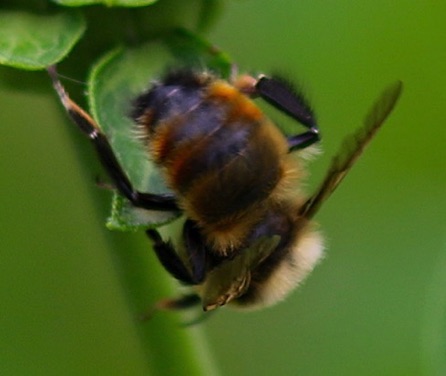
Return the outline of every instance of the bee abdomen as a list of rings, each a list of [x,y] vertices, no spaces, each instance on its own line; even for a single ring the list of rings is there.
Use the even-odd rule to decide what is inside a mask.
[[[228,216],[235,215],[254,205],[260,205],[262,200],[267,199],[282,177],[284,172],[279,153],[273,144],[264,139],[256,140],[259,135],[251,134],[244,147],[239,153],[232,154],[232,158],[228,159],[226,164],[218,168],[209,168],[205,174],[197,175],[190,182],[190,189],[184,194],[187,200],[207,223],[213,223]]]
[[[167,88],[161,85],[151,90],[155,93],[145,95],[151,105],[144,111],[140,111],[138,119],[145,131],[153,160],[164,169],[168,184],[195,214],[196,219],[205,222],[215,222],[227,216],[234,215],[268,196],[280,180],[283,174],[282,158],[287,152],[286,139],[263,115],[261,111],[249,98],[224,81],[212,79],[199,85],[194,81],[192,86],[174,86]]]

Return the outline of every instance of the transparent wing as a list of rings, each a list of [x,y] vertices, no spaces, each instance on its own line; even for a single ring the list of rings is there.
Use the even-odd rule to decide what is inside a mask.
[[[383,124],[394,108],[401,94],[403,86],[402,81],[397,81],[388,87],[381,95],[370,110],[364,121],[364,126],[354,133],[346,138],[342,145],[340,150],[333,160],[325,178],[316,192],[306,203],[303,207],[301,214],[308,219],[312,218],[317,212],[323,203],[334,191],[343,179],[369,143]]]
[[[241,251],[234,259],[226,261],[209,273],[203,285],[202,292],[202,303],[204,311],[210,311],[226,304],[243,294],[249,286],[251,277],[251,271],[275,250],[280,241],[280,236],[275,235],[271,237],[263,237],[254,242],[250,247]]]

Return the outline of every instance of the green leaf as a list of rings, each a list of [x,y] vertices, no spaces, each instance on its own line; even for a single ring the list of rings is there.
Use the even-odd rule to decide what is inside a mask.
[[[165,42],[175,59],[177,64],[190,66],[194,67],[198,70],[205,68],[209,69],[226,79],[230,77],[232,65],[230,57],[225,53],[204,39],[184,29],[179,29],[165,38]]]
[[[118,158],[136,189],[157,194],[169,193],[158,171],[150,161],[142,143],[135,137],[134,124],[128,115],[130,111],[132,101],[147,85],[149,81],[161,67],[168,54],[161,46],[151,44],[150,46],[134,49],[121,49],[113,51],[98,62],[92,71],[89,81],[89,99],[92,113],[109,139]],[[115,195],[112,206],[112,214],[107,226],[112,229],[128,230],[142,225],[163,224],[177,217],[175,213],[142,210],[133,207],[119,196]]]
[[[53,2],[62,5],[72,7],[83,6],[87,5],[100,4],[111,7],[115,6],[116,7],[120,6],[121,7],[135,7],[146,6],[156,2],[158,0],[53,0]]]
[[[202,2],[202,6],[200,10],[200,15],[197,30],[201,31],[201,32],[209,30],[214,23],[215,23],[219,16],[222,12],[224,7],[224,0],[205,0]]]
[[[209,68],[217,71],[224,75],[228,75],[230,71],[230,64],[226,56],[207,43],[203,40],[183,31],[178,31],[161,41],[149,43],[136,48],[123,48],[110,52],[95,65],[89,79],[89,100],[92,114],[108,137],[119,160],[137,190],[158,194],[171,193],[165,185],[158,169],[150,162],[148,152],[142,142],[135,137],[134,124],[128,115],[130,111],[133,99],[147,88],[151,80],[157,77],[168,67],[175,65],[190,65],[203,67],[203,63],[208,64]],[[120,230],[134,230],[141,226],[156,226],[170,222],[178,217],[178,213],[174,213],[142,210],[135,208],[119,196],[115,196],[112,205],[112,212],[107,224],[108,228]]]
[[[39,70],[56,63],[63,59],[69,52],[85,31],[85,23],[82,15],[77,12],[69,11],[59,11],[55,13],[47,14],[36,14],[19,11],[2,11],[0,14],[0,63],[18,68],[30,70]]]

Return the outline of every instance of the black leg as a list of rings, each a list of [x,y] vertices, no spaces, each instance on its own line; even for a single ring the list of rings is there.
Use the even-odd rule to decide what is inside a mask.
[[[319,141],[320,140],[320,136],[316,133],[312,131],[308,131],[306,132],[298,135],[287,137],[288,142],[289,152],[295,151],[296,150],[303,149]]]
[[[288,137],[289,148],[289,152],[299,149],[305,148],[320,140],[319,133],[314,113],[302,94],[296,91],[285,81],[275,78],[270,78],[262,75],[256,82],[254,88],[254,93],[259,96],[278,109],[299,122],[310,130],[306,132],[295,136]]]
[[[170,242],[164,242],[157,230],[150,229],[146,231],[147,236],[152,240],[153,244],[153,248],[160,262],[166,270],[168,272],[175,278],[184,283],[189,285],[193,285],[197,284],[190,272],[186,266],[183,261],[177,253]]]
[[[196,285],[201,283],[205,278],[207,267],[207,262],[206,258],[207,250],[200,233],[194,222],[188,219],[184,225],[183,236],[185,247],[190,265],[190,271],[185,265],[183,261],[173,247],[171,243],[163,241],[159,233],[153,229],[146,230],[146,233],[154,244],[154,249],[160,262],[169,273],[177,279],[186,284],[191,285]]]
[[[184,225],[183,232],[183,237],[185,246],[191,265],[192,273],[192,277],[194,281],[198,284],[202,282],[205,278],[207,269],[207,259],[206,255],[211,253],[207,249],[199,230],[196,225],[192,220],[187,220]]]
[[[288,83],[283,80],[275,78],[270,78],[262,75],[256,82],[255,87],[257,94],[271,104],[301,123],[308,128],[317,128],[315,116],[312,110],[306,100],[301,93],[296,92]]]
[[[168,299],[164,299],[157,302],[156,308],[160,310],[179,310],[191,308],[196,306],[200,304],[201,300],[199,296],[195,294],[187,294],[176,298]]]
[[[130,201],[135,206],[150,210],[169,211],[177,211],[179,209],[176,203],[175,197],[167,195],[159,195],[139,192],[134,189],[126,174],[120,165],[107,139],[91,116],[75,103],[69,97],[61,83],[58,79],[55,66],[48,67],[48,72],[52,80],[55,89],[62,103],[73,122],[77,125],[80,130],[90,138],[98,154],[100,161],[110,177],[118,191]]]
[[[157,311],[171,311],[182,310],[194,307],[200,305],[201,301],[200,297],[197,295],[192,293],[175,298],[169,298],[160,300],[153,306],[140,316],[140,320],[145,321],[151,319]],[[187,326],[192,325],[199,322],[194,320],[194,322],[187,323]]]

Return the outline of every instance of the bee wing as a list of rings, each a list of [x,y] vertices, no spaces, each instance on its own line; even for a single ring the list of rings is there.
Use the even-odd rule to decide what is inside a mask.
[[[270,237],[262,237],[252,244],[249,248],[241,250],[239,254],[234,258],[223,263],[209,273],[203,286],[202,295],[202,303],[204,311],[210,311],[226,304],[240,296],[248,289],[251,279],[251,271],[256,268],[258,264],[271,254],[280,242],[280,236],[276,235]]]
[[[403,86],[402,81],[397,81],[388,87],[381,95],[370,110],[364,121],[364,126],[356,132],[345,139],[340,150],[333,160],[325,178],[317,191],[304,205],[301,214],[305,217],[309,219],[315,215],[323,203],[334,191],[343,179],[390,114],[395,106],[401,94]]]

